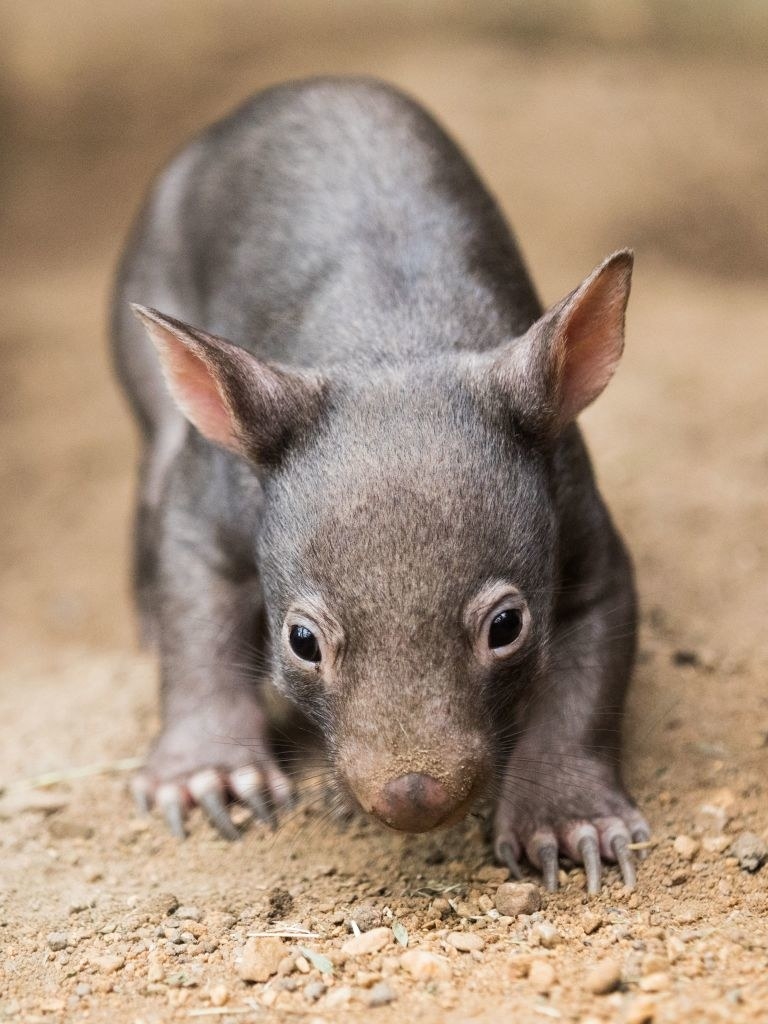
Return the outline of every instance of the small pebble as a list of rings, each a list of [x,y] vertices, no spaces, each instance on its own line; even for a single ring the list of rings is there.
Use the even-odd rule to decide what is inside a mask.
[[[655,972],[640,979],[639,986],[642,991],[655,993],[665,991],[669,989],[671,985],[671,977],[665,972]]]
[[[621,984],[622,973],[621,964],[614,960],[606,960],[595,965],[587,972],[584,982],[585,989],[595,995],[604,995],[613,991]]]
[[[541,906],[541,898],[539,886],[528,883],[505,882],[498,887],[495,897],[495,907],[501,915],[512,917],[520,915],[530,915],[538,911]]]
[[[213,1007],[220,1007],[225,1005],[229,998],[229,992],[225,985],[219,984],[211,988],[208,996]]]
[[[456,905],[456,913],[461,917],[467,919],[474,919],[483,915],[483,912],[480,907],[479,904],[467,901],[459,901]]]
[[[721,854],[727,849],[731,842],[730,837],[725,835],[717,835],[715,836],[705,836],[702,840],[702,845],[705,850],[710,853]]]
[[[651,1024],[655,1020],[657,1009],[655,1001],[643,997],[639,997],[626,1008],[624,1019],[625,1024]]]
[[[286,948],[279,938],[270,936],[261,938],[253,937],[247,940],[242,952],[238,973],[241,979],[248,982],[264,982],[277,973],[279,965],[285,956]]]
[[[556,980],[556,973],[553,965],[546,960],[538,959],[532,962],[528,975],[529,982],[536,992],[540,994],[548,994]]]
[[[741,869],[750,873],[756,873],[768,858],[768,845],[757,835],[750,832],[742,832],[731,845],[730,852],[737,859]]]
[[[163,965],[158,960],[154,959],[149,962],[147,974],[147,981],[152,984],[156,984],[164,980],[165,972]]]
[[[365,1000],[368,1006],[373,1007],[384,1006],[394,1001],[397,997],[391,986],[385,981],[381,981],[374,985],[367,993]]]
[[[452,932],[447,937],[447,942],[456,949],[462,952],[469,952],[482,950],[485,945],[485,941],[478,935],[472,932]]]
[[[331,1009],[335,1009],[344,1006],[350,1002],[353,996],[353,989],[349,986],[340,986],[331,990],[326,996],[323,1001],[324,1008]]]
[[[401,955],[400,962],[403,968],[416,980],[425,981],[440,979],[446,979],[451,977],[451,967],[449,962],[446,958],[421,949],[410,949]]]
[[[351,916],[357,925],[361,932],[369,931],[382,925],[382,913],[380,908],[372,904],[361,903],[355,905],[354,913]]]
[[[509,872],[507,868],[494,865],[484,865],[475,873],[474,877],[479,881],[490,883],[502,883],[507,880]]]
[[[93,963],[102,974],[111,974],[121,969],[125,964],[125,958],[121,956],[105,956],[94,959]]]
[[[283,957],[278,965],[277,974],[281,976],[288,976],[298,967],[296,962],[297,958],[291,955]]]
[[[375,953],[381,950],[393,940],[393,935],[391,929],[387,927],[378,927],[346,940],[340,949],[349,956],[360,956]]]
[[[166,893],[160,893],[147,898],[142,903],[142,908],[149,917],[155,922],[168,916],[174,913],[179,906],[179,901],[174,895]],[[93,879],[89,878],[85,879],[89,881]]]
[[[700,843],[696,840],[689,836],[680,834],[676,837],[673,844],[675,852],[684,860],[688,862],[693,861],[700,849]]]
[[[543,921],[536,924],[532,930],[531,936],[535,943],[546,949],[552,949],[557,943],[561,941],[561,937],[556,928],[549,922]]]
[[[589,911],[582,916],[582,927],[585,934],[590,935],[594,933],[600,928],[603,923],[603,919],[599,914]]]
[[[175,911],[175,916],[181,920],[191,920],[198,923],[202,920],[203,912],[197,906],[191,905],[184,905],[176,907]]]
[[[378,972],[361,970],[356,972],[355,979],[356,984],[363,988],[368,989],[381,980],[381,976]]]
[[[327,987],[323,982],[318,980],[309,982],[303,989],[303,993],[306,998],[311,1001],[316,1001],[327,992]]]
[[[54,951],[58,951],[66,949],[68,942],[68,933],[53,932],[47,935],[47,943],[49,948]]]

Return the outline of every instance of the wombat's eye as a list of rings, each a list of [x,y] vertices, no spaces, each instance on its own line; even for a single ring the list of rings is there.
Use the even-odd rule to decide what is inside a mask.
[[[300,624],[295,624],[290,628],[289,641],[292,651],[302,660],[315,663],[319,663],[321,659],[320,647],[316,636],[307,626]]]
[[[506,647],[519,638],[523,628],[523,619],[522,612],[517,609],[505,609],[497,614],[492,620],[489,627],[488,642],[490,649],[496,649]]]
[[[488,667],[510,662],[525,646],[531,631],[532,618],[530,610],[521,590],[510,582],[502,580],[488,582],[468,603],[464,615],[464,622],[477,658]]]

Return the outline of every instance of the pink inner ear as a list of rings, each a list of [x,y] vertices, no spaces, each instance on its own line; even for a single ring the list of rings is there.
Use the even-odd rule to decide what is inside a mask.
[[[614,374],[623,350],[624,313],[629,290],[629,278],[625,267],[608,265],[584,289],[582,294],[576,293],[570,310],[566,310],[562,326],[561,351],[561,415],[563,422],[571,421],[602,392]]]
[[[209,440],[229,448],[238,447],[233,414],[220,390],[211,367],[170,332],[154,327],[153,332],[158,341],[163,368],[172,396],[181,410],[194,426]]]

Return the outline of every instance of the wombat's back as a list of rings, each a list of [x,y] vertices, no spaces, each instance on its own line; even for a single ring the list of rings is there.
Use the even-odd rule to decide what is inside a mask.
[[[278,86],[257,95],[182,151],[156,181],[120,273],[115,314],[119,348],[130,348],[121,363],[148,355],[145,342],[127,311],[128,300],[152,305],[224,335],[269,358],[315,365],[352,357],[385,360],[440,347],[485,347],[524,330],[541,311],[511,235],[496,205],[457,146],[419,105],[388,85],[371,80],[325,78]]]

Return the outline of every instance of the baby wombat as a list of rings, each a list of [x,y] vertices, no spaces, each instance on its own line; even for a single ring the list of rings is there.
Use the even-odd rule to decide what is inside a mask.
[[[647,825],[620,781],[620,724],[635,645],[636,606],[630,561],[596,488],[576,418],[604,389],[619,362],[633,259],[629,250],[611,255],[562,301],[543,313],[507,223],[464,155],[422,108],[390,86],[369,80],[324,78],[275,87],[258,95],[183,149],[155,182],[119,271],[113,321],[117,366],[144,436],[136,535],[136,586],[144,633],[156,641],[161,655],[163,725],[135,787],[144,806],[158,805],[179,836],[187,808],[198,803],[223,835],[236,836],[225,802],[233,797],[267,820],[290,801],[292,785],[270,749],[263,691],[266,678],[319,726],[336,786],[360,808],[396,829],[418,832],[457,822],[482,797],[495,799],[495,853],[517,875],[523,853],[556,889],[559,853],[584,863],[590,891],[600,887],[601,859],[616,860],[628,885],[635,879],[630,843],[648,839]]]

